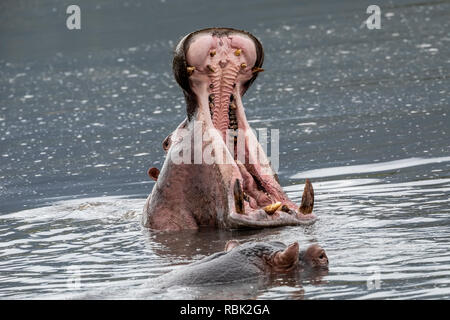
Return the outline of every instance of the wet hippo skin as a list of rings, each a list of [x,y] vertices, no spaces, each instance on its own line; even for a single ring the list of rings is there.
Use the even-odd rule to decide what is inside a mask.
[[[244,31],[225,28],[213,28],[193,32],[184,37],[177,45],[173,61],[173,70],[176,81],[182,89],[185,97],[187,117],[163,142],[163,149],[168,153],[160,172],[157,168],[149,169],[148,174],[156,183],[144,206],[143,225],[153,229],[166,230],[196,229],[202,226],[216,227],[225,229],[274,227],[290,225],[308,225],[315,222],[316,216],[312,211],[314,203],[314,192],[310,180],[306,180],[301,204],[299,205],[290,200],[282,189],[266,155],[247,122],[242,97],[252,83],[261,72],[264,56],[262,44],[252,35]],[[186,142],[191,143],[209,152],[197,154],[190,149],[188,155],[185,149]],[[175,162],[182,155],[186,161]],[[198,133],[202,139],[198,141]]]
[[[241,281],[252,279],[273,274],[292,273],[300,273],[313,270],[324,270],[328,269],[328,258],[324,250],[319,245],[315,244],[310,245],[307,249],[299,250],[299,244],[295,242],[287,246],[281,242],[253,242],[240,245],[236,240],[230,240],[225,246],[225,250],[211,255],[191,264],[179,268],[157,278],[156,281],[160,287],[181,286],[198,286]]]

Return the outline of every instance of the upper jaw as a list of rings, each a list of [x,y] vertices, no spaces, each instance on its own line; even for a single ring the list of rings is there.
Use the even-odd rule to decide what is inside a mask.
[[[192,39],[186,54],[186,59],[190,88],[195,95],[198,104],[197,117],[202,116],[208,124],[209,120],[206,114],[210,116],[211,123],[222,135],[225,141],[226,130],[246,129],[248,126],[242,109],[241,96],[245,90],[245,84],[254,76],[253,67],[256,61],[255,46],[250,38],[237,34],[219,37],[208,34],[200,34]]]

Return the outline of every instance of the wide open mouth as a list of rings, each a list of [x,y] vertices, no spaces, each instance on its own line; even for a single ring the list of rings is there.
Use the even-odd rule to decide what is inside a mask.
[[[305,210],[299,210],[299,206],[289,200],[278,183],[276,175],[272,170],[265,154],[260,151],[261,147],[252,132],[246,118],[241,98],[254,76],[263,70],[260,66],[263,61],[258,61],[258,43],[246,33],[235,31],[224,33],[207,31],[198,33],[189,40],[189,46],[186,53],[186,71],[188,75],[190,88],[196,96],[197,104],[197,109],[194,116],[196,120],[200,120],[213,127],[219,132],[240,174],[233,178],[233,184],[230,189],[235,205],[234,209],[229,218],[236,224],[244,226],[266,226],[308,224],[314,222],[316,217],[312,212],[313,200]],[[307,183],[305,190],[309,200],[313,199],[313,192],[311,184]]]
[[[273,227],[291,225],[311,225],[317,220],[317,216],[312,212],[314,201],[314,191],[311,183],[307,178],[305,185],[301,203],[299,207],[285,196],[282,201],[278,201],[268,205],[254,208],[245,198],[246,193],[242,189],[240,185],[240,180],[236,178],[233,189],[234,203],[235,210],[228,217],[232,226],[237,228],[242,227]]]

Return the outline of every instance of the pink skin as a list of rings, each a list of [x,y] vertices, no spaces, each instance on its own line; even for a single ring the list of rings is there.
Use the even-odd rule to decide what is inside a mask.
[[[241,97],[246,90],[245,85],[253,76],[253,70],[257,57],[254,41],[247,35],[238,31],[219,36],[206,32],[197,34],[193,36],[185,53],[186,65],[196,68],[189,77],[189,85],[196,98],[197,105],[191,119],[187,119],[164,141],[163,146],[168,154],[153,190],[144,207],[143,222],[145,226],[160,230],[196,229],[200,226],[212,226],[221,228],[270,227],[289,225],[312,224],[316,218],[312,213],[306,215],[299,212],[299,207],[288,198],[275,178],[267,158],[261,148],[247,121],[242,103]],[[183,145],[180,141],[194,140],[194,119],[197,124],[202,122],[202,134],[209,132],[209,139],[203,142],[203,151],[207,148],[215,155],[222,154],[225,164],[186,164],[176,164],[169,159],[181,152]],[[229,110],[231,94],[234,100],[236,119],[240,134],[244,134],[245,158],[240,161],[233,156],[226,144],[226,133],[230,126]],[[234,191],[238,179],[246,196],[243,206],[245,213],[238,213]],[[280,202],[292,211],[286,212],[279,210],[272,214],[268,214],[261,208],[274,202]],[[214,95],[212,108],[210,109],[209,96]],[[179,45],[176,50],[182,50]]]

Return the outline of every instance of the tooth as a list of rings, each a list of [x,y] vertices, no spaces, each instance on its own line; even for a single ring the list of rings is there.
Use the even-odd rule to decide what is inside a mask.
[[[235,206],[236,212],[240,214],[245,214],[244,201],[244,194],[239,180],[238,179],[235,181],[233,193],[234,191]]]
[[[237,56],[241,56],[240,55],[242,51],[241,49],[236,49],[234,53],[236,57]]]
[[[265,70],[263,69],[258,67],[254,67],[253,69],[252,67],[252,73],[257,73],[262,72]]]
[[[211,65],[207,65],[208,70],[211,72],[215,72],[215,70]]]
[[[211,58],[212,57],[216,55],[216,51],[214,50],[213,49],[210,53]]]
[[[243,63],[239,66],[243,69],[244,69],[248,66],[244,63]]]
[[[195,67],[189,66],[187,68],[187,72],[190,77],[193,73],[195,69]]]
[[[305,183],[304,192],[303,192],[301,204],[299,208],[299,212],[305,215],[312,213],[314,205],[314,190],[312,185],[309,179],[306,179]]]
[[[281,207],[282,203],[281,202],[277,202],[263,208],[263,209],[266,213],[270,215],[274,213]]]

